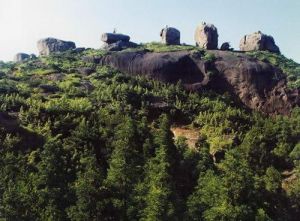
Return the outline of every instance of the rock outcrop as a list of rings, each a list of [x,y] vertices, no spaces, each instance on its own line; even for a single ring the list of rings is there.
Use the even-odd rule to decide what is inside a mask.
[[[30,59],[30,55],[25,53],[19,53],[15,55],[14,58],[14,62],[20,62]]]
[[[180,45],[180,31],[175,28],[169,27],[165,27],[165,28],[161,30],[160,34],[161,38],[161,42],[164,44],[169,45]]]
[[[278,113],[283,114],[288,114],[293,107],[300,104],[299,90],[290,90],[287,86],[286,76],[277,68],[268,63],[257,60],[243,53],[214,50],[209,52],[214,54],[215,61],[206,61],[199,53],[185,51],[157,53],[144,51],[115,53],[92,59],[100,65],[108,65],[130,75],[142,75],[165,82],[171,83],[175,83],[180,80],[188,90],[197,90],[210,89],[222,93],[226,92],[231,94],[237,102],[249,108],[264,112],[270,114]]]
[[[275,53],[280,53],[280,49],[279,48],[275,43],[274,39],[272,36],[266,35],[259,31],[252,34],[246,35],[241,39],[240,44],[240,50],[243,51],[255,51],[259,50],[268,51]]]
[[[103,35],[102,33],[101,39],[104,43],[103,47],[101,48],[107,51],[120,51],[129,48],[133,48],[137,47],[137,44],[132,42],[130,42],[130,38],[128,35],[112,33],[104,33]]]
[[[53,38],[46,38],[38,41],[37,45],[38,49],[40,55],[45,56],[47,56],[51,54],[52,53],[63,52],[68,50],[75,49],[76,47],[75,43],[70,41],[65,41]]]
[[[195,36],[196,45],[202,48],[206,49],[213,50],[218,48],[218,32],[216,27],[212,24],[207,24],[204,22],[197,27],[195,32]]]

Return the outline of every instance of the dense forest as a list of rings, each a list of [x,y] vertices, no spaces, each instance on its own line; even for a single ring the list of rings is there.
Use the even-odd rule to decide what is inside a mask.
[[[254,220],[259,221],[282,220],[299,220],[300,212],[300,109],[295,107],[290,116],[270,116],[247,109],[235,103],[229,94],[217,94],[212,91],[203,91],[199,93],[185,91],[180,81],[176,84],[167,84],[142,77],[127,76],[107,66],[96,66],[81,57],[95,55],[102,55],[103,51],[90,49],[82,52],[68,52],[29,60],[22,63],[0,63],[0,220],[14,221],[23,220],[59,221],[64,220],[84,221],[97,220],[140,220],[144,221],[175,220],[203,220],[207,221],[228,220]],[[174,136],[174,128],[197,132],[197,140],[193,143],[183,136]],[[280,64],[283,69],[291,66],[291,62],[280,57]],[[94,69],[92,73],[83,74],[80,67],[88,67]],[[270,53],[252,55],[262,59],[267,59]],[[300,82],[292,73],[290,78],[295,86]],[[271,57],[274,64],[279,57]]]

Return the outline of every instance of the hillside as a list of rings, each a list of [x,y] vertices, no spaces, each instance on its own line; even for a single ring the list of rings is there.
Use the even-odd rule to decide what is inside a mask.
[[[204,50],[191,46],[165,46],[152,43],[117,52],[89,49],[80,51],[72,50],[66,52],[33,58],[17,63],[0,63],[0,218],[6,220],[222,220],[297,220],[300,215],[300,113],[299,107],[300,65],[280,55],[267,52],[251,52],[247,53],[213,50]]]

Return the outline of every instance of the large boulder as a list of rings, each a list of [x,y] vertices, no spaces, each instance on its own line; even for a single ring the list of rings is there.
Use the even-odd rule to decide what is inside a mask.
[[[120,51],[129,48],[133,48],[137,47],[137,44],[130,41],[129,42],[130,38],[128,35],[113,33],[104,33],[103,35],[102,33],[101,39],[104,43],[102,49],[108,51]]]
[[[280,50],[278,46],[276,45],[273,37],[262,33],[262,32],[259,31],[252,34],[246,35],[241,39],[240,44],[240,50],[243,51],[255,51],[259,50],[268,51],[276,53],[280,53]]]
[[[62,52],[73,49],[77,48],[76,47],[75,43],[70,41],[65,41],[53,38],[46,38],[38,41],[37,45],[39,53],[39,54],[43,56],[44,55],[46,56],[52,54],[50,53]]]
[[[169,45],[180,45],[180,31],[175,28],[169,27],[165,27],[167,28],[162,29],[160,33],[161,38],[161,42],[164,44]]]
[[[195,36],[196,45],[202,48],[206,49],[213,50],[218,48],[218,32],[216,27],[212,24],[206,24],[204,21],[203,23],[199,25],[196,29],[194,38]]]
[[[14,61],[17,62],[22,62],[26,60],[30,59],[30,55],[25,53],[19,53],[14,56]]]
[[[103,35],[102,33],[101,40],[104,42],[108,44],[116,43],[116,42],[120,41],[125,42],[129,42],[130,38],[128,35],[112,33],[104,33]]]
[[[227,51],[232,50],[230,46],[230,43],[229,42],[225,42],[221,45],[220,50]]]
[[[137,44],[133,42],[119,41],[117,41],[117,42],[109,44],[105,43],[102,48],[103,49],[107,51],[120,51],[124,50],[128,48],[133,48],[137,47]]]

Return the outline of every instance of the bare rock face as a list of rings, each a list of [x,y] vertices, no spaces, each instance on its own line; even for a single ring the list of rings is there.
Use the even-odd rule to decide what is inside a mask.
[[[40,56],[41,55],[47,56],[51,54],[52,53],[63,52],[68,50],[75,49],[76,47],[75,43],[70,41],[65,41],[53,38],[46,38],[38,41],[37,45]]]
[[[15,55],[14,58],[14,62],[20,62],[30,59],[30,55],[25,53],[19,53]]]
[[[218,32],[216,27],[212,24],[207,24],[204,22],[197,27],[195,32],[195,36],[196,45],[202,48],[210,50],[213,50],[218,48]]]
[[[292,108],[296,106],[300,106],[300,90],[290,90],[287,86],[287,81],[285,76],[280,69],[268,63],[257,60],[243,53],[216,50],[209,53],[213,53],[216,59],[213,61],[208,61],[204,59],[196,53],[185,51],[157,53],[144,51],[132,52],[112,53],[98,58],[97,64],[110,66],[130,75],[142,75],[165,82],[171,83],[175,83],[180,80],[188,90],[199,91],[206,89],[212,90],[221,93],[230,93],[237,102],[243,106],[270,114],[289,114]]]
[[[240,44],[240,50],[243,51],[255,51],[260,50],[269,51],[275,53],[280,53],[280,49],[279,48],[275,43],[274,39],[272,36],[266,35],[259,31],[252,34],[246,35],[241,39]]]
[[[128,35],[112,33],[104,33],[103,35],[102,33],[101,39],[104,43],[102,49],[108,51],[120,51],[129,48],[133,48],[137,47],[137,44],[132,42],[130,42],[130,38]]]
[[[180,31],[175,28],[169,27],[165,27],[167,28],[162,29],[160,33],[161,38],[161,42],[164,44],[169,45],[180,45]]]

